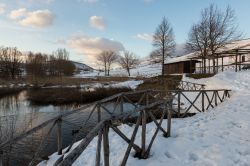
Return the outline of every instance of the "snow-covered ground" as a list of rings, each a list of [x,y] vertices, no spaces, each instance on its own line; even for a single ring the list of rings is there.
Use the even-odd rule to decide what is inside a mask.
[[[158,62],[158,64],[151,64],[145,63],[140,65],[135,68],[131,69],[131,77],[142,77],[140,76],[146,77],[150,77],[159,75],[161,71],[161,66]],[[83,73],[75,75],[75,77],[89,77],[104,76],[104,72],[94,71],[93,72]],[[127,71],[121,68],[116,68],[118,69],[113,69],[110,71],[110,75],[113,76],[128,76]]]
[[[184,77],[184,80],[200,83],[205,83],[208,89],[221,88],[227,88],[232,89],[231,98],[222,103],[215,108],[203,113],[199,113],[192,117],[181,119],[172,119],[172,132],[170,138],[165,138],[159,133],[151,149],[150,157],[146,160],[140,160],[133,157],[134,152],[131,153],[128,160],[127,165],[136,166],[138,165],[151,166],[169,165],[174,166],[191,166],[195,165],[216,166],[250,166],[250,104],[249,100],[250,96],[250,71],[244,71],[236,73],[232,71],[226,71],[211,78],[195,80]],[[111,130],[110,131],[110,165],[119,165],[124,155],[127,145],[124,141]],[[95,154],[97,139],[95,138],[88,147],[76,161],[74,166],[86,165],[91,166],[95,164]],[[156,126],[152,123],[147,125],[147,141],[152,136]],[[132,133],[133,127],[122,125],[119,128],[130,137]],[[137,135],[136,142],[138,145],[140,141],[140,135]],[[162,126],[167,126],[165,119]],[[42,165],[47,165],[44,161]]]

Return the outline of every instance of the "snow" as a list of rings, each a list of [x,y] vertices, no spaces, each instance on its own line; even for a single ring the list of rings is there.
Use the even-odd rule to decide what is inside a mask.
[[[215,108],[203,113],[199,113],[192,117],[181,119],[172,119],[172,131],[170,139],[163,137],[161,131],[157,136],[151,150],[149,158],[146,160],[140,160],[133,157],[134,151],[132,150],[128,160],[127,165],[132,166],[142,165],[147,166],[163,166],[167,165],[182,166],[198,166],[202,165],[209,166],[249,166],[250,160],[250,108],[250,104],[249,100],[250,96],[250,71],[244,71],[236,73],[232,71],[227,71],[210,78],[196,80],[185,77],[183,80],[200,83],[204,83],[207,85],[207,89],[228,88],[233,90],[231,98],[220,104]],[[127,145],[117,134],[110,129],[110,165],[119,165],[124,155]],[[88,147],[75,162],[73,166],[88,165],[95,165],[95,154],[97,139],[96,137]],[[156,127],[154,123],[147,124],[147,141],[148,143],[153,134]],[[134,126],[123,125],[118,128],[125,133],[129,137],[131,136]],[[135,142],[140,145],[140,134],[138,134]],[[167,126],[167,120],[163,120],[163,126]],[[140,133],[141,129],[140,127],[138,133]],[[46,161],[42,164],[46,165]]]
[[[142,64],[138,66],[137,67],[130,70],[131,74],[131,77],[151,77],[159,75],[161,72],[161,64],[151,64],[145,63],[147,64]],[[104,76],[104,72],[94,71],[93,72],[78,74],[79,75],[75,75],[75,77],[82,77],[86,78],[91,77]],[[121,68],[111,69],[110,74],[112,76],[128,76],[127,71]]]

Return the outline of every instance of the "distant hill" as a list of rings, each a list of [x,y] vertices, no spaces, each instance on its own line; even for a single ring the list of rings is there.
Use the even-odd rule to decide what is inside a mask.
[[[83,63],[72,61],[71,62],[75,65],[76,69],[76,73],[92,72],[95,70],[91,67]]]

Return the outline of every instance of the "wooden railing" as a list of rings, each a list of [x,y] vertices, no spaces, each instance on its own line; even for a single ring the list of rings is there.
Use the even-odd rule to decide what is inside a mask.
[[[146,158],[148,157],[155,138],[160,130],[163,133],[165,137],[169,137],[171,132],[171,116],[184,117],[191,113],[203,112],[209,108],[213,108],[226,99],[229,95],[229,90],[220,89],[222,90],[170,90],[166,91],[150,90],[131,92],[121,93],[66,113],[51,119],[31,129],[26,132],[0,144],[0,151],[3,151],[2,157],[5,155],[4,149],[29,136],[50,125],[49,129],[37,148],[36,152],[31,160],[29,165],[34,165],[39,161],[41,161],[40,153],[43,145],[55,126],[57,126],[57,153],[62,156],[57,160],[56,165],[71,165],[86,148],[96,135],[98,138],[96,153],[96,165],[100,165],[101,144],[103,141],[104,159],[105,166],[109,165],[109,143],[108,134],[110,129],[114,130],[114,132],[127,142],[127,148],[120,165],[125,165],[131,150],[134,149],[140,158]],[[62,124],[66,122],[65,118],[71,115],[90,108],[93,107],[87,119],[83,120],[82,125],[74,129],[74,136],[66,151],[62,154]],[[93,117],[97,117],[97,124],[87,135],[76,148],[72,149],[74,143],[81,138],[81,134],[88,123]],[[117,128],[118,125],[132,119],[135,121],[134,129],[131,138],[127,138],[126,133],[124,133]],[[153,121],[156,126],[156,128],[153,136],[147,144],[146,141],[146,127],[148,121]],[[142,134],[141,145],[136,145],[134,142],[140,124],[142,129],[141,136]],[[167,117],[168,119],[166,129],[162,125],[162,120]],[[125,108],[125,104],[130,104],[133,108],[129,110]],[[112,108],[107,106],[112,102]],[[156,110],[158,113],[158,117],[156,117]],[[0,152],[0,162],[2,160]],[[63,156],[68,153],[66,157]],[[158,121],[155,119],[161,119]]]

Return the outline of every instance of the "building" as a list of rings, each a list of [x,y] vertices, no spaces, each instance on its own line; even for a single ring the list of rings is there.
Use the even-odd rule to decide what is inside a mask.
[[[172,62],[164,64],[164,73],[167,74],[177,74],[190,73],[194,73],[195,71],[196,63],[199,63],[199,61],[195,60],[184,60],[182,61]]]

